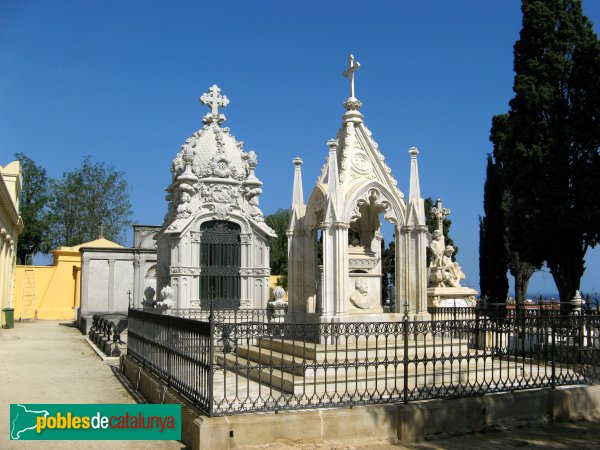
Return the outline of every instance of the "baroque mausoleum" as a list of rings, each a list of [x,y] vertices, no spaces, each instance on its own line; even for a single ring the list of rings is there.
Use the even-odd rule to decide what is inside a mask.
[[[218,108],[227,106],[229,99],[221,94],[218,86],[214,85],[199,100],[212,110],[203,118],[204,126],[185,141],[171,165],[172,181],[167,190],[168,210],[162,227],[157,236],[157,294],[159,305],[187,308],[207,307],[206,302],[214,300],[215,307],[266,308],[268,300],[270,267],[269,262],[269,242],[276,235],[266,224],[259,206],[262,182],[254,175],[258,161],[254,151],[244,151],[244,143],[235,139],[228,127],[222,127],[225,117]]]

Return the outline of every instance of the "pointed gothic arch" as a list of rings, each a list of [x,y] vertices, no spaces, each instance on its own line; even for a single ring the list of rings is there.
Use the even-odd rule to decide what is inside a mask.
[[[373,181],[354,191],[350,196],[343,214],[343,222],[349,223],[361,216],[360,209],[361,206],[370,204],[381,207],[384,213],[384,218],[396,226],[404,222],[406,208],[404,204],[399,202],[394,195],[389,192],[379,181]]]

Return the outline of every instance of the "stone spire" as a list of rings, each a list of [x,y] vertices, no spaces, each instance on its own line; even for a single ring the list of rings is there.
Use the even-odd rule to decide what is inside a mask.
[[[297,218],[303,216],[305,207],[303,193],[302,179],[301,170],[301,165],[304,163],[300,157],[296,157],[293,161],[295,167],[294,176],[293,192],[292,205],[292,215]]]
[[[419,175],[417,157],[420,151],[415,147],[410,147],[409,152],[411,159],[410,181],[408,205],[409,208],[416,208],[414,218],[416,222],[415,224],[424,225],[425,223],[424,203],[421,197]]]
[[[329,148],[327,179],[327,185],[328,189],[327,194],[327,204],[325,216],[325,222],[334,222],[338,220],[339,182],[339,175],[336,149],[337,147],[337,141],[334,139],[330,139],[327,144]]]
[[[420,190],[420,183],[419,178],[417,158],[419,151],[417,147],[412,147],[408,150],[411,157],[410,185],[409,190],[409,201],[413,201],[421,197]]]
[[[219,113],[219,107],[224,107],[228,105],[229,101],[227,97],[220,94],[221,89],[215,84],[209,88],[209,92],[202,95],[199,99],[200,102],[208,106],[211,110],[211,112],[203,117],[203,122],[207,124],[215,122],[219,125],[226,120],[224,115]]]

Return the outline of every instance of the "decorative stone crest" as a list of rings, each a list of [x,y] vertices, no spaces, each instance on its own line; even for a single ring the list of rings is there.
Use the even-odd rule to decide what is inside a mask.
[[[231,210],[232,210],[232,206],[227,204],[218,204],[210,208],[213,213],[213,218],[217,220],[220,220],[225,221],[229,219]]]

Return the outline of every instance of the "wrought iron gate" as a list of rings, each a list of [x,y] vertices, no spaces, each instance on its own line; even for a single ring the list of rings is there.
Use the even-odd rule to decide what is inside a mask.
[[[216,308],[223,307],[227,308],[239,307],[240,297],[240,275],[241,253],[240,239],[241,227],[235,223],[223,221],[209,221],[201,225],[201,238],[200,261],[201,270],[200,283],[200,298],[203,307],[207,307],[212,299]]]

